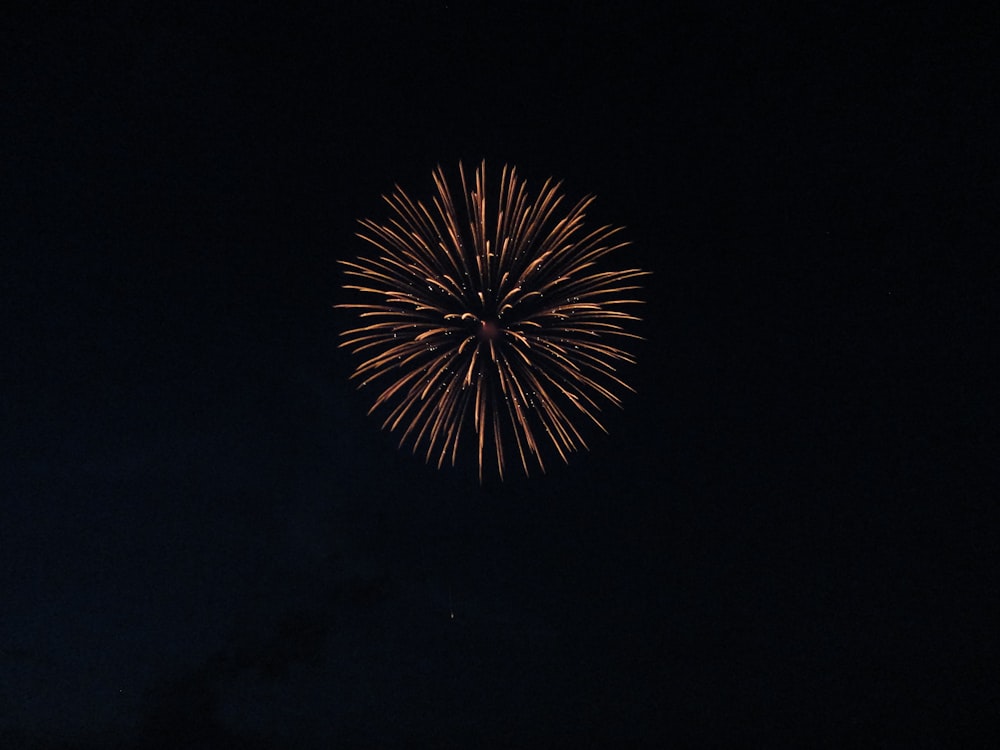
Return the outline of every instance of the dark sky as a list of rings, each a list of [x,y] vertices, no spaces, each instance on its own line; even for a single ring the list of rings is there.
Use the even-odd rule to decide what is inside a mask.
[[[998,541],[987,521],[996,498],[980,484],[1000,445],[977,328],[990,319],[995,280],[966,259],[995,246],[995,203],[982,208],[1000,173],[993,129],[987,124],[996,41],[974,14],[891,10],[860,19],[830,3],[804,10],[645,10],[471,6],[461,2],[359,3],[299,11],[254,3],[156,11],[139,2],[101,13],[43,5],[3,18],[3,67],[0,456],[0,747],[22,748],[797,746],[921,746],[974,737],[996,712],[996,575],[986,563]],[[534,187],[555,175],[572,199],[594,192],[593,221],[627,226],[625,262],[651,271],[626,408],[606,414],[610,433],[543,476],[477,483],[472,463],[440,471],[397,449],[348,378],[355,363],[336,343],[347,324],[337,262],[365,249],[353,235],[359,217],[385,215],[379,196],[397,183],[419,196],[431,191],[431,168],[459,161],[516,164]]]

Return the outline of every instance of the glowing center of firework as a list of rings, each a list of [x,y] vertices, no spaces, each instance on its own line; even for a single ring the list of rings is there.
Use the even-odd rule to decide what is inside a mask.
[[[501,335],[502,329],[494,320],[482,320],[478,330],[478,334],[481,339],[488,340],[495,340]]]

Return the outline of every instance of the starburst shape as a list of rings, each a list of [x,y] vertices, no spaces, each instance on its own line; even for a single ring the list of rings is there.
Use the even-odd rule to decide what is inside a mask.
[[[473,185],[459,163],[459,190],[452,191],[440,166],[433,173],[436,192],[427,205],[398,188],[384,198],[390,215],[383,223],[363,218],[358,236],[375,250],[342,264],[350,282],[343,286],[364,300],[335,306],[357,312],[360,324],[343,332],[341,346],[362,357],[352,376],[362,388],[379,388],[370,412],[388,409],[382,428],[401,433],[400,447],[408,442],[430,462],[455,464],[462,443],[474,443],[480,482],[489,460],[502,478],[508,453],[515,452],[526,475],[534,466],[545,472],[544,452],[550,447],[566,463],[570,453],[586,447],[582,425],[589,422],[606,431],[600,420],[601,405],[622,406],[620,392],[633,390],[619,374],[619,366],[636,362],[624,346],[628,340],[642,338],[627,329],[638,317],[629,311],[638,304],[636,279],[648,273],[639,269],[605,270],[605,257],[628,246],[619,227],[605,226],[587,232],[584,213],[595,197],[587,196],[566,210],[560,183],[549,179],[535,195],[512,167],[503,167],[496,198],[487,196],[485,161],[475,172]]]

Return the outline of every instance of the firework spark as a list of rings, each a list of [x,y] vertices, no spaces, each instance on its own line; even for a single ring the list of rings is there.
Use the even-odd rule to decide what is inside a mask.
[[[390,409],[382,428],[402,432],[400,446],[412,440],[414,454],[423,449],[426,462],[455,463],[462,436],[471,432],[476,445],[480,482],[491,451],[502,479],[506,452],[513,444],[526,475],[535,464],[544,472],[542,445],[549,444],[565,462],[569,453],[588,446],[574,421],[586,417],[606,432],[598,417],[601,403],[622,404],[617,392],[632,389],[618,376],[618,365],[636,361],[617,343],[636,336],[624,326],[639,319],[625,309],[642,301],[632,298],[641,269],[599,270],[598,260],[630,243],[619,239],[620,227],[604,226],[588,233],[584,228],[585,210],[595,198],[588,195],[566,212],[559,183],[548,179],[537,196],[532,196],[514,168],[503,167],[497,201],[487,201],[485,162],[476,170],[472,190],[459,163],[462,213],[440,167],[433,173],[436,191],[429,206],[410,198],[400,187],[384,198],[392,213],[386,224],[363,219],[358,236],[377,248],[377,254],[342,263],[351,282],[343,288],[365,295],[363,303],[336,305],[359,312],[361,327],[346,330],[341,345],[364,357],[352,376],[363,388],[377,380],[381,389],[369,413],[383,407]]]

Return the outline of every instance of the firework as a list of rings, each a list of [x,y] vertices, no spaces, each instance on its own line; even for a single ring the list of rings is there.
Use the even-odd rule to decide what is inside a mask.
[[[633,298],[640,269],[601,270],[599,260],[630,243],[619,239],[620,227],[604,226],[589,232],[584,227],[585,211],[595,198],[587,196],[565,211],[559,183],[548,179],[535,197],[512,168],[503,167],[497,199],[487,200],[485,163],[480,164],[471,187],[459,163],[461,193],[453,194],[440,167],[433,174],[436,192],[429,205],[412,199],[400,188],[384,198],[391,212],[386,224],[364,219],[358,235],[378,252],[342,262],[350,281],[344,288],[364,295],[361,303],[336,305],[359,312],[360,326],[343,332],[343,346],[364,357],[352,376],[363,387],[376,384],[380,390],[369,413],[389,409],[382,428],[401,433],[400,447],[408,442],[430,462],[455,464],[460,444],[475,442],[480,482],[485,462],[493,462],[502,479],[507,454],[515,450],[526,475],[534,465],[544,471],[543,446],[550,446],[566,462],[569,453],[587,447],[577,421],[590,421],[606,432],[598,417],[602,403],[621,406],[620,390],[632,390],[619,376],[618,367],[635,359],[618,344],[639,337],[624,327],[638,318],[626,310],[642,301]]]

